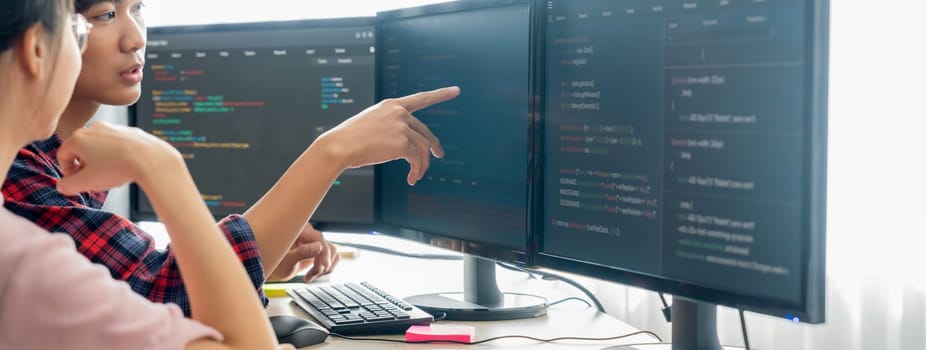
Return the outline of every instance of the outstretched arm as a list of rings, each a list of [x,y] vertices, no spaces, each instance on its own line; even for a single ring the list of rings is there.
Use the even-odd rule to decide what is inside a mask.
[[[277,266],[338,176],[346,169],[385,162],[404,158],[411,165],[407,180],[409,185],[414,185],[423,175],[429,166],[431,153],[442,158],[443,151],[438,140],[425,125],[412,115],[415,111],[455,98],[460,92],[458,87],[450,87],[383,101],[367,109],[320,136],[290,167],[270,190],[244,214],[253,230],[260,249],[265,271],[274,271]]]

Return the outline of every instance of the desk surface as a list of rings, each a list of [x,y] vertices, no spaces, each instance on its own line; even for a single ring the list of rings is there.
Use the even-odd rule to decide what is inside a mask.
[[[354,258],[342,259],[329,281],[318,284],[368,281],[399,298],[424,293],[458,291],[462,290],[463,261],[439,260],[425,260],[395,256],[360,250]],[[440,324],[462,324],[476,327],[476,340],[506,335],[525,335],[539,338],[572,337],[606,338],[632,333],[638,330],[610,316],[600,313],[581,302],[571,300],[550,307],[546,316],[522,320],[481,322],[441,321]],[[526,274],[497,268],[499,285],[503,291],[528,293],[545,297],[551,303],[567,297],[585,297],[581,293],[565,283],[530,279]],[[473,346],[482,347],[492,347],[546,349],[598,349],[624,344],[656,342],[655,338],[645,334],[612,341],[586,341],[572,340],[553,343],[541,343],[524,339],[505,339]],[[304,349],[358,349],[461,348],[461,345],[445,344],[408,344],[366,341],[351,341],[329,336],[327,342]],[[448,252],[388,237],[365,235],[326,234],[329,240],[355,242],[402,250],[406,252],[453,254]],[[271,298],[268,312],[272,315],[284,314],[312,318],[287,297]],[[376,336],[402,340],[404,336]]]

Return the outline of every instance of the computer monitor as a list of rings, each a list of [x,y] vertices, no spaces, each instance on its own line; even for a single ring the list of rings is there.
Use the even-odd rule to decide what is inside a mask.
[[[419,111],[415,114],[440,140],[446,156],[442,159],[433,159],[425,176],[413,186],[405,184],[409,166],[403,162],[386,163],[376,168],[376,215],[374,227],[377,232],[464,252],[464,292],[409,297],[405,300],[427,311],[445,313],[449,319],[506,319],[545,315],[545,299],[529,295],[500,292],[495,279],[495,261],[526,262],[529,159],[529,120],[531,112],[531,17],[534,13],[531,1],[461,1],[378,13],[377,58],[378,98],[400,97],[420,91],[455,85],[462,89],[459,98]]]
[[[218,217],[245,211],[265,193],[297,158],[319,135],[374,103],[375,38],[374,17],[337,19],[149,28],[141,99],[130,110],[131,123],[169,142],[181,152],[204,199],[213,214]],[[336,181],[310,220],[320,229],[369,233],[372,224],[373,200],[373,168],[346,170]],[[143,193],[133,188],[131,206],[133,220],[154,219],[153,208]]]
[[[546,53],[542,128],[540,200],[535,224],[539,231],[535,264],[588,275],[675,295],[672,313],[674,349],[719,349],[715,326],[716,304],[812,323],[824,322],[824,279],[827,35],[828,3],[824,0],[757,0],[667,1],[549,0],[545,2]]]

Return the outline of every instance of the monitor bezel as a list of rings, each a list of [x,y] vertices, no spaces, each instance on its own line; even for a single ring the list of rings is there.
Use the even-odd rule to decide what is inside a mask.
[[[805,53],[804,62],[810,70],[805,76],[804,86],[810,97],[804,102],[805,128],[804,139],[802,185],[802,207],[805,214],[800,225],[804,231],[802,257],[807,264],[802,267],[803,289],[798,303],[728,291],[669,279],[665,277],[616,268],[547,253],[542,250],[544,221],[543,192],[543,160],[538,159],[537,180],[534,185],[533,220],[537,232],[530,251],[532,265],[579,274],[704,302],[746,310],[806,323],[816,324],[825,322],[825,230],[827,107],[829,0],[805,0],[806,20],[804,24],[808,36],[804,47]],[[542,155],[544,146],[543,122],[535,130],[534,154]],[[537,90],[542,99],[546,87],[544,82]],[[541,103],[541,120],[545,117],[545,105]]]
[[[375,16],[355,17],[312,19],[281,21],[269,21],[253,22],[166,26],[152,27],[148,28],[148,36],[166,34],[181,34],[190,33],[194,34],[236,31],[276,31],[281,30],[356,27],[368,27],[375,29],[377,23]],[[316,229],[323,231],[351,233],[372,233],[372,221],[368,222],[323,220],[313,218],[309,220]],[[139,187],[134,183],[129,187],[130,203],[129,219],[133,221],[158,221],[156,213],[152,211],[144,211],[139,208]],[[137,102],[128,107],[128,122],[130,126],[137,126],[138,117]],[[212,214],[216,219],[220,219],[228,215]]]
[[[461,239],[436,232],[425,232],[384,222],[381,218],[380,190],[384,186],[399,186],[403,184],[384,184],[378,165],[374,177],[374,220],[373,229],[375,233],[406,239],[457,252],[493,260],[523,264],[528,261],[527,251],[531,237],[530,201],[526,201],[526,231],[524,244],[521,249],[514,249],[486,242],[479,242]],[[377,13],[376,50],[377,57],[376,82],[382,81],[383,64],[382,35],[382,25],[385,21],[414,18],[429,15],[447,14],[481,9],[520,5],[528,5],[530,9],[529,30],[530,41],[528,51],[529,68],[528,77],[528,93],[525,102],[530,116],[536,116],[534,98],[536,94],[534,80],[536,68],[534,52],[535,35],[534,25],[537,12],[535,0],[472,0],[432,4]],[[525,177],[529,179],[526,184],[526,193],[531,193],[530,170],[532,160],[531,151],[533,118],[528,118],[526,131],[528,143],[525,168]],[[381,101],[384,95],[379,83],[376,85],[376,100]]]

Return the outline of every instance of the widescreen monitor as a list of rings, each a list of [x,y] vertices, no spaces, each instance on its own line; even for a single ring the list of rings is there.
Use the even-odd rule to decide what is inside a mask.
[[[132,124],[168,141],[182,153],[208,207],[216,217],[244,212],[267,192],[291,164],[318,136],[374,103],[375,31],[373,17],[336,19],[150,28],[148,34],[142,96],[130,113]],[[321,230],[369,232],[373,214],[373,168],[346,170],[336,181],[311,219]],[[142,192],[132,189],[132,219],[137,220],[154,219],[153,209]]]
[[[525,262],[528,237],[529,120],[531,112],[532,79],[531,27],[534,10],[531,1],[461,1],[378,13],[377,51],[378,55],[378,97],[391,98],[447,86],[459,86],[462,94],[456,99],[419,111],[415,114],[440,140],[446,155],[441,159],[433,159],[425,176],[412,187],[405,184],[409,166],[401,161],[377,166],[375,231],[459,251],[465,254],[464,293],[432,295],[405,299],[428,311],[446,313],[450,319],[496,319],[539,316],[545,313],[545,299],[513,293],[500,293],[495,280],[494,261]]]
[[[535,261],[540,266],[574,272],[675,295],[672,318],[674,347],[681,349],[718,348],[713,321],[716,304],[812,323],[824,322],[824,278],[827,2],[819,0],[757,0],[665,1],[545,0],[545,65],[540,159],[543,178],[537,183]]]

